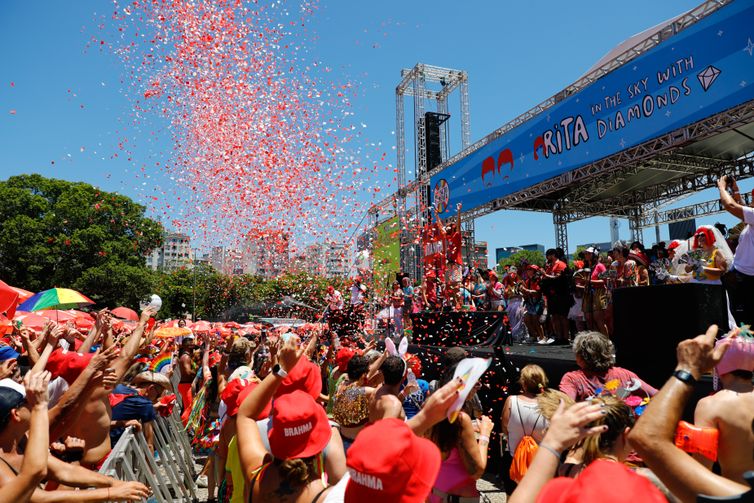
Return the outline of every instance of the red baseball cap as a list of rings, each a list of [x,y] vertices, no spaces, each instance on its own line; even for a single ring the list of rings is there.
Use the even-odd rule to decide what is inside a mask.
[[[50,371],[52,378],[62,377],[70,386],[80,374],[87,366],[94,355],[94,353],[83,354],[59,348],[51,353],[46,366],[46,370]]]
[[[441,457],[439,449],[429,440],[416,436],[403,420],[392,418],[377,421],[362,430],[348,451],[347,461],[350,477],[345,490],[344,503],[358,503],[369,501],[412,503],[424,502],[433,487],[441,465]]]
[[[328,418],[325,411],[312,397],[302,390],[296,390],[273,400],[270,427],[268,431],[268,437],[271,452],[275,458],[284,460],[310,457],[322,452],[329,441],[332,434]]]
[[[345,373],[347,370],[348,364],[351,359],[355,354],[354,350],[346,347],[342,347],[337,353],[335,359],[338,369],[341,373]]]
[[[315,399],[319,398],[322,388],[322,379],[320,373],[320,368],[303,356],[283,380],[276,391],[274,397],[277,398],[285,394],[291,393],[296,390],[302,390],[310,395]]]
[[[258,386],[259,382],[241,378],[230,381],[221,394],[221,400],[226,404],[228,416],[232,417],[236,416],[241,405],[247,396]],[[271,411],[272,403],[268,403],[259,415],[254,419],[260,420],[268,417]]]
[[[646,478],[632,471],[622,464],[604,460],[597,460],[590,464],[576,479],[561,477],[556,478],[547,483],[542,489],[536,501],[544,503],[585,503],[610,501],[616,503],[627,502],[638,502],[659,503],[667,501],[660,491]]]

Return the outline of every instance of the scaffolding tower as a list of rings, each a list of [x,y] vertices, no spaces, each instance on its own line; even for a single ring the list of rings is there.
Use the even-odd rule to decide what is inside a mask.
[[[432,111],[442,114],[449,114],[449,96],[458,89],[460,101],[460,150],[464,150],[470,145],[470,119],[468,89],[468,76],[465,71],[444,68],[418,63],[413,68],[401,70],[401,80],[396,88],[396,139],[398,183],[399,187],[396,197],[396,206],[401,228],[401,269],[415,278],[420,278],[422,273],[418,234],[431,217],[429,189],[429,180],[432,169],[438,167],[428,165],[425,112]],[[412,128],[414,147],[414,177],[409,181],[406,166],[406,144],[405,97],[413,97],[413,117]],[[440,124],[440,140],[441,164],[450,157],[450,125],[447,121]],[[377,205],[371,210],[377,214],[383,205]],[[413,192],[416,197],[412,204],[407,204]]]

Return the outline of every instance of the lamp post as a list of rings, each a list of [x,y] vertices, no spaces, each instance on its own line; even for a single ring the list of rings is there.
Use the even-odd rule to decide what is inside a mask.
[[[192,321],[196,321],[196,268],[197,264],[196,257],[197,248],[192,249],[193,255],[192,278],[193,279],[192,284],[192,299],[193,297],[192,306]]]

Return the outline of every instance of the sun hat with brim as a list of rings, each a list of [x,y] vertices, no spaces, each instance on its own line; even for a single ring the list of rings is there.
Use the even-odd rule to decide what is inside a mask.
[[[303,391],[299,390],[282,396],[273,401],[270,425],[268,432],[269,443],[271,452],[275,458],[283,460],[288,459],[308,458],[322,452],[329,441],[332,434],[328,418],[324,409],[309,395]]]
[[[259,385],[259,381],[243,378],[230,381],[221,394],[221,400],[226,404],[228,416],[232,417],[236,416],[241,405],[247,396]],[[255,419],[260,420],[267,418],[271,411],[271,404],[269,401]]]
[[[439,449],[429,440],[416,436],[403,420],[392,418],[377,421],[362,430],[348,451],[347,464],[350,476],[345,490],[344,503],[359,503],[369,501],[378,501],[382,503],[415,503],[424,502],[435,483],[441,464],[441,455]]]
[[[749,371],[754,371],[754,340],[748,337],[736,337],[732,339],[721,339],[716,342],[716,347],[726,342],[728,345],[728,349],[716,366],[717,374],[721,375],[738,370]]]
[[[550,480],[541,490],[536,500],[539,503],[602,503],[608,501],[612,503],[632,503],[636,502],[649,503],[666,503],[667,499],[663,495],[648,479],[635,473],[620,463],[603,460],[597,460],[590,464],[576,479],[561,477]]]
[[[641,265],[645,267],[648,265],[649,261],[648,257],[640,251],[636,250],[629,253],[628,259],[633,260]]]
[[[51,353],[46,366],[46,370],[50,371],[52,378],[61,377],[70,385],[74,382],[89,363],[94,355],[94,353],[81,354],[76,352],[58,348]]]
[[[344,347],[339,349],[336,355],[335,361],[339,371],[344,374],[347,370],[348,364],[352,357],[356,354],[354,350],[350,348]]]
[[[319,397],[322,390],[322,381],[319,367],[305,358],[301,358],[293,368],[289,371],[287,376],[283,379],[275,393],[275,398],[282,396],[296,390],[303,390],[315,399]]]

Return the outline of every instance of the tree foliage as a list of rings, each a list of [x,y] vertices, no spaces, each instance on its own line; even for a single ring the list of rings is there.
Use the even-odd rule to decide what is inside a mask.
[[[218,320],[236,307],[277,305],[285,296],[316,309],[299,308],[295,315],[310,318],[323,310],[326,287],[331,284],[348,296],[345,281],[312,276],[305,273],[288,274],[269,280],[250,275],[228,276],[219,273],[204,263],[167,272],[149,270],[145,264],[145,254],[161,245],[163,229],[158,222],[145,217],[145,208],[125,196],[102,191],[88,184],[45,178],[39,175],[21,175],[0,182],[0,279],[12,285],[36,292],[55,287],[73,288],[92,298],[99,307],[125,306],[138,309],[140,300],[156,292],[163,300],[160,318],[177,317],[195,312],[197,318]]]
[[[110,304],[131,302],[152,285],[153,279],[144,262],[144,255],[162,242],[162,228],[159,223],[144,216],[145,208],[125,196],[102,191],[88,184],[46,178],[36,174],[16,176],[0,183],[0,278],[9,283],[34,291],[57,287],[73,288],[90,293],[93,300]]]
[[[543,266],[545,262],[544,254],[540,251],[536,250],[521,250],[512,254],[508,257],[501,259],[498,264],[501,268],[507,266],[515,266],[520,269],[523,265],[534,264],[539,266]]]
[[[257,276],[247,275],[227,276],[217,272],[209,266],[202,264],[193,269],[183,268],[159,274],[155,291],[163,300],[163,306],[158,316],[164,318],[175,318],[193,314],[198,319],[220,320],[233,317],[232,312],[242,308],[250,309],[256,312],[278,311],[304,318],[313,319],[324,310],[324,298],[327,286],[332,285],[341,290],[346,297],[347,286],[343,279],[329,279],[304,273],[286,274],[274,279],[265,279]],[[293,301],[289,306],[280,303],[286,296]],[[314,309],[307,309],[303,304]]]

